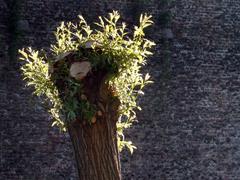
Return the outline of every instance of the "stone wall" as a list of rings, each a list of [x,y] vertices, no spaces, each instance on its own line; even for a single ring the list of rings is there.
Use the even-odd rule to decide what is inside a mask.
[[[7,58],[7,53],[6,53],[8,49],[8,42],[7,44],[8,34],[7,32],[8,28],[7,18],[9,15],[9,11],[7,7],[7,4],[3,1],[1,0],[0,3],[0,16],[1,14],[0,23],[0,62],[1,66],[0,64],[0,70],[3,66],[3,60]]]
[[[139,100],[144,110],[138,113],[139,122],[131,129],[126,132],[126,138],[131,139],[138,148],[132,156],[127,152],[122,153],[122,168],[124,179],[129,180],[149,179],[154,180],[164,179],[168,180],[205,179],[222,179],[231,180],[239,178],[240,170],[240,132],[240,109],[240,52],[240,1],[216,0],[201,1],[189,0],[176,1],[158,0],[147,1],[141,0],[104,0],[94,0],[90,1],[80,0],[41,0],[37,1],[27,0],[18,1],[17,10],[13,13],[14,8],[9,5],[8,1],[0,0],[0,62],[0,98],[0,129],[1,135],[0,148],[0,179],[15,180],[21,179],[28,180],[58,180],[77,179],[75,171],[73,154],[68,136],[50,127],[50,120],[37,98],[33,98],[30,94],[31,90],[25,88],[20,76],[19,63],[8,57],[13,57],[9,49],[15,49],[27,46],[32,46],[36,48],[47,48],[54,39],[52,32],[61,21],[75,20],[77,15],[81,13],[90,22],[94,21],[98,15],[104,15],[112,9],[119,10],[128,24],[136,23],[136,19],[140,12],[145,11],[152,13],[156,22],[154,27],[148,31],[148,36],[157,42],[154,56],[143,71],[150,72],[155,83],[146,88],[146,95]],[[8,19],[16,15],[14,26],[16,31],[8,31],[9,23]]]

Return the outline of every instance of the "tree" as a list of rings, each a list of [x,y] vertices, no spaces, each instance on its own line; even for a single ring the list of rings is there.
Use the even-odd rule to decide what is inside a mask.
[[[30,48],[20,50],[21,56],[21,60],[25,61],[24,65],[21,67],[24,79],[28,85],[34,87],[34,94],[44,97],[49,104],[49,111],[53,118],[52,126],[58,126],[61,131],[67,131],[70,135],[73,145],[80,179],[87,180],[114,180],[121,179],[119,155],[119,151],[125,146],[132,152],[135,147],[131,141],[124,140],[123,130],[131,126],[135,119],[137,109],[141,109],[136,102],[138,95],[143,94],[142,90],[145,85],[151,82],[147,73],[144,77],[140,72],[141,67],[146,64],[146,57],[152,54],[149,50],[155,43],[145,38],[144,29],[152,24],[151,17],[145,14],[140,16],[140,25],[136,26],[133,33],[128,31],[125,23],[119,23],[120,15],[115,10],[107,17],[99,17],[99,22],[95,23],[98,27],[93,31],[81,15],[79,18],[79,23],[75,24],[70,22],[66,23],[62,22],[55,32],[56,39],[56,43],[51,46],[51,53],[50,55],[43,51],[36,51]]]

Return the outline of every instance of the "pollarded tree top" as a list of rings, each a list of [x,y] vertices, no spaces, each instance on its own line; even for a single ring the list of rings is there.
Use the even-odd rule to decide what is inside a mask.
[[[136,109],[140,109],[136,101],[139,94],[143,94],[142,90],[145,85],[151,82],[148,74],[143,76],[140,71],[141,67],[146,64],[146,57],[152,54],[149,50],[155,43],[145,38],[144,29],[152,24],[151,16],[145,15],[140,16],[139,26],[135,26],[132,35],[128,30],[125,23],[119,22],[120,16],[118,12],[114,11],[107,17],[99,17],[99,22],[94,23],[99,27],[93,30],[86,22],[82,16],[79,16],[79,22],[75,24],[70,22],[66,23],[62,22],[55,32],[56,39],[56,43],[51,46],[53,60],[49,59],[30,48],[19,52],[23,55],[22,59],[27,63],[21,67],[24,75],[24,79],[28,81],[28,85],[35,86],[35,94],[40,95],[45,95],[47,100],[51,102],[52,106],[49,110],[54,119],[53,125],[56,125],[65,131],[67,123],[74,120],[81,115],[85,119],[89,119],[91,124],[91,119],[96,116],[99,107],[97,102],[89,93],[97,92],[95,87],[103,87],[98,84],[104,84],[111,93],[110,95],[120,100],[118,128],[119,145],[121,149],[125,145],[131,147],[131,142],[121,141],[124,140],[123,129],[129,127],[136,117]],[[87,97],[82,99],[78,97]],[[108,92],[105,97],[109,96]]]
[[[76,79],[77,80],[81,80],[88,74],[91,69],[91,63],[88,61],[83,61],[81,62],[73,62],[75,63],[71,64],[70,69],[70,76]]]

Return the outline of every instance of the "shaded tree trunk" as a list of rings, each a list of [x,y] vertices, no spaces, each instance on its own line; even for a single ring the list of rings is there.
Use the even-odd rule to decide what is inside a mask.
[[[120,167],[119,156],[117,147],[116,126],[111,120],[110,118],[105,118],[107,119],[98,120],[95,124],[91,125],[85,125],[78,122],[72,123],[69,127],[69,133],[73,144],[79,177],[80,180],[120,180]]]
[[[120,163],[119,154],[118,150],[117,141],[117,130],[116,125],[118,117],[117,112],[119,105],[119,101],[113,98],[109,95],[109,91],[106,86],[104,82],[105,78],[103,77],[102,73],[98,73],[85,80],[84,81],[85,94],[91,103],[98,104],[98,109],[100,104],[102,112],[101,116],[96,116],[96,122],[90,124],[86,120],[78,119],[68,125],[68,131],[70,135],[72,142],[74,150],[77,163],[77,167],[80,180],[121,180]]]

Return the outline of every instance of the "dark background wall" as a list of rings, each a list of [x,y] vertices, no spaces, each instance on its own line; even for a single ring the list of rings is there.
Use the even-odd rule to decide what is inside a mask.
[[[132,140],[138,148],[133,155],[123,151],[122,158],[122,168],[124,180],[162,180],[215,179],[232,180],[239,179],[240,173],[240,53],[240,0],[208,0],[204,1],[188,0],[173,1],[163,0],[148,1],[140,0],[94,0],[90,1],[80,0],[0,0],[0,160],[0,179],[5,180],[73,180],[77,179],[75,171],[73,154],[68,135],[60,133],[49,126],[51,122],[46,112],[41,106],[39,99],[31,97],[31,91],[24,86],[19,71],[19,64],[16,60],[16,49],[28,46],[38,48],[48,48],[50,43],[54,40],[52,32],[61,21],[75,20],[78,14],[83,14],[89,22],[96,20],[97,16],[105,14],[113,9],[119,10],[129,25],[135,23],[140,12],[150,12],[154,16],[155,26],[148,32],[148,36],[156,41],[155,54],[143,71],[150,72],[155,83],[146,89],[146,95],[139,100],[144,110],[138,113],[139,122],[131,129],[126,132],[126,137]]]

